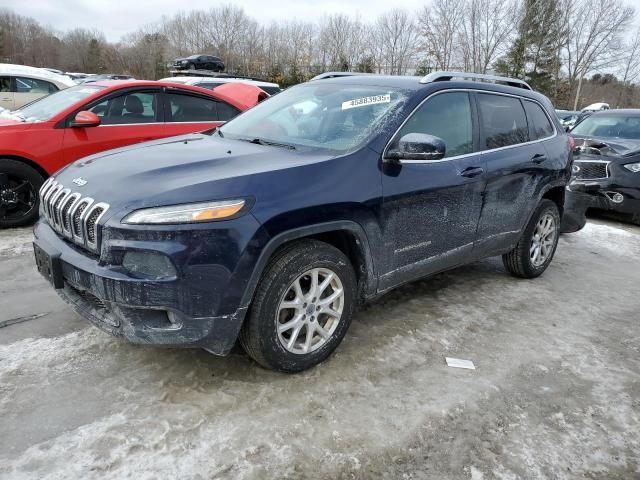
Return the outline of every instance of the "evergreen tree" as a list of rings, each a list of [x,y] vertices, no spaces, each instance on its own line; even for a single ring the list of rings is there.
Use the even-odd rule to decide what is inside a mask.
[[[102,72],[102,61],[101,63],[102,50],[100,45],[97,39],[93,38],[89,42],[87,53],[87,58],[86,67],[88,72],[93,73],[98,73]]]
[[[497,72],[526,80],[534,89],[551,96],[557,71],[556,64],[558,45],[565,34],[566,27],[562,22],[562,16],[559,0],[524,0],[523,11],[518,27],[517,35],[508,53],[496,63],[495,68]]]

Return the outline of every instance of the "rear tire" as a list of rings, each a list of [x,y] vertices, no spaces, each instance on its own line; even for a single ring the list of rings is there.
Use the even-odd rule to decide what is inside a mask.
[[[508,253],[502,256],[504,266],[512,275],[522,278],[534,278],[540,276],[546,269],[551,262],[556,251],[560,230],[560,217],[557,205],[549,199],[543,199],[531,218],[515,248]]]
[[[38,192],[44,181],[43,176],[32,167],[20,161],[9,159],[0,159],[0,228],[8,228],[21,226],[33,223],[37,219],[39,203]]]
[[[256,294],[240,334],[240,342],[247,354],[263,367],[287,373],[299,372],[315,366],[330,356],[342,340],[351,322],[355,303],[356,281],[354,270],[348,259],[341,251],[326,243],[314,240],[303,240],[286,247],[274,256],[265,270],[256,290]]]

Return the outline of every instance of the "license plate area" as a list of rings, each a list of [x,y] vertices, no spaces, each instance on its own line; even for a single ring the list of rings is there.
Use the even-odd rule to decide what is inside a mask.
[[[38,270],[43,277],[52,284],[54,288],[59,289],[64,288],[64,280],[62,272],[62,266],[59,252],[54,251],[53,249],[33,243],[36,265]]]

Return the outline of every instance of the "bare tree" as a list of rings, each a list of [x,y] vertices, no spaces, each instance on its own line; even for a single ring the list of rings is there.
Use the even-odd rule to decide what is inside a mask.
[[[391,74],[404,75],[412,64],[417,52],[419,40],[417,29],[410,15],[406,10],[399,9],[395,9],[380,16],[376,23],[376,39],[378,47],[378,68],[386,73]]]
[[[619,93],[616,104],[617,108],[621,106],[623,94],[625,94],[629,87],[640,75],[640,27],[639,27],[625,49],[622,81],[622,87]]]
[[[436,69],[447,70],[459,66],[461,61],[458,42],[460,37],[466,4],[465,0],[433,0],[432,4],[424,6],[419,15],[419,27],[422,38],[422,47],[427,55],[433,59]]]
[[[565,47],[565,62],[568,73],[570,88],[576,90],[573,107],[575,111],[578,107],[581,86],[583,78],[590,73],[606,67],[610,67],[619,61],[618,53],[620,49],[620,41],[622,32],[627,28],[634,15],[634,9],[623,4],[621,0],[574,0],[566,4],[570,29]]]
[[[462,29],[460,42],[465,70],[478,73],[486,73],[495,60],[506,50],[516,26],[518,9],[514,0],[468,0]]]

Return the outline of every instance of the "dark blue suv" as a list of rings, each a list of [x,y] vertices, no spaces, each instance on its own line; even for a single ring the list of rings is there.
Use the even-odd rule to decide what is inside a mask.
[[[540,275],[551,262],[557,244],[565,192],[571,170],[570,139],[559,124],[550,102],[520,81],[499,77],[443,72],[422,78],[363,75],[327,74],[274,96],[216,130],[156,141],[102,153],[78,161],[61,170],[41,188],[41,219],[35,228],[35,253],[38,269],[78,312],[103,330],[137,343],[203,348],[220,356],[228,353],[238,338],[250,357],[265,367],[293,373],[308,368],[327,358],[344,337],[356,306],[404,283],[489,256],[502,255],[506,269],[516,276],[530,278]]]

